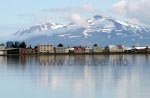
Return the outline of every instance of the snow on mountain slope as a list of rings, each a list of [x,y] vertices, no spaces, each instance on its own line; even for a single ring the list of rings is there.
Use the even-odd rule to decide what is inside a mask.
[[[54,31],[65,27],[65,25],[61,24],[53,23],[55,22],[51,22],[49,23],[45,23],[36,25],[29,28],[24,29],[20,30],[11,36],[14,36],[11,38],[15,38],[19,40],[23,40],[34,36],[43,35],[48,35],[48,36],[54,33],[52,32]]]
[[[100,45],[116,44],[131,45],[141,44],[142,45],[149,45],[150,43],[150,29],[148,28],[137,25],[135,25],[125,22],[120,21],[116,19],[110,17],[106,17],[98,15],[96,15],[89,19],[87,21],[89,25],[89,26],[85,28],[86,27],[77,26],[76,24],[72,23],[71,23],[67,25],[55,23],[50,23],[40,24],[36,26],[31,27],[27,29],[24,29],[19,31],[13,35],[13,38],[20,40],[24,40],[25,41],[29,44],[37,45],[38,44],[52,44],[56,45],[61,42],[62,43],[66,45],[88,45],[90,46],[96,43]]]
[[[53,29],[58,29],[63,27],[66,26],[62,24],[58,24],[56,23],[52,22],[50,23],[38,24],[38,25],[25,29],[21,30],[16,33],[17,35],[21,35],[26,33],[30,33],[43,31]]]

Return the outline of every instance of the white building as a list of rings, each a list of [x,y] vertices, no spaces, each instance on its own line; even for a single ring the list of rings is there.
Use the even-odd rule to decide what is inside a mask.
[[[125,47],[125,49],[124,47],[125,51],[129,51],[135,49],[132,47]]]
[[[124,52],[124,46],[120,45],[110,45],[107,47],[109,52],[111,53],[118,52]]]
[[[4,46],[0,46],[0,50],[5,50],[7,48]]]
[[[54,53],[54,46],[52,45],[38,45],[38,52],[41,53]]]
[[[134,49],[141,50],[142,49],[146,49],[146,47],[141,47],[143,46],[139,47],[141,46],[135,46]]]
[[[0,46],[0,55],[6,55],[7,54],[6,47],[4,46]]]
[[[147,52],[150,53],[150,47],[146,47],[148,48]]]
[[[104,52],[104,48],[103,47],[93,46],[92,51],[93,49],[93,53],[100,53]]]
[[[65,53],[69,53],[69,48],[65,48]]]
[[[63,53],[68,52],[64,50],[67,48],[63,47],[56,47],[55,50],[56,53]]]
[[[92,48],[85,48],[85,53],[92,53]]]
[[[7,55],[7,51],[3,50],[0,50],[0,55]]]
[[[74,53],[74,48],[69,48],[69,53]]]

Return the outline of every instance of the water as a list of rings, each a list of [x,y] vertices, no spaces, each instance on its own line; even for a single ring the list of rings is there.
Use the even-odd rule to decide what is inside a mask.
[[[66,56],[62,55],[56,56],[50,56],[10,56],[6,57],[0,56],[0,98],[150,98],[150,55],[95,55],[91,56],[89,55],[83,56],[85,55]]]

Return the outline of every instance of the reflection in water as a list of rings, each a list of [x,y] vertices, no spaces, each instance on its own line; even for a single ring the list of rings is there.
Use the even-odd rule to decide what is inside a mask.
[[[40,65],[71,65],[69,66],[74,65],[72,66],[77,65],[82,66],[89,65],[87,66],[93,65],[91,66],[96,65],[94,66],[103,65],[101,66],[106,65],[113,65],[117,66],[128,65],[129,62],[128,61],[123,55],[111,55],[113,56],[105,55],[91,55],[93,56],[89,55],[65,55],[67,56],[62,55],[58,55],[44,56],[45,55],[36,57],[37,60]],[[23,59],[24,59],[24,56],[23,58],[21,61],[23,60],[24,61]]]
[[[149,68],[150,62],[150,55],[49,55],[51,56],[44,55],[39,56],[14,56],[0,57],[0,92],[4,92],[0,96],[0,98],[10,98],[10,94],[12,98],[25,98],[30,97],[43,98],[149,98],[150,96],[149,91],[150,93],[150,66]]]

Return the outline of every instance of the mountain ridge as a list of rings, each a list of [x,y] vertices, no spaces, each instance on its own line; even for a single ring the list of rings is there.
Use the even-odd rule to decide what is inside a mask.
[[[123,22],[114,18],[104,16],[96,15],[91,18],[86,20],[88,24],[88,26],[86,27],[79,26],[74,23],[67,24],[61,24],[52,22],[48,23],[41,24],[25,29],[21,30],[17,32],[13,35],[13,38],[20,40],[24,40],[25,41],[29,44],[37,45],[40,44],[54,44],[54,45],[58,44],[62,42],[66,45],[78,45],[79,43],[82,45],[87,45],[91,46],[92,44],[96,43],[100,45],[117,44],[131,45],[140,44],[145,45],[149,45],[150,38],[147,36],[150,36],[150,28],[125,22]]]

